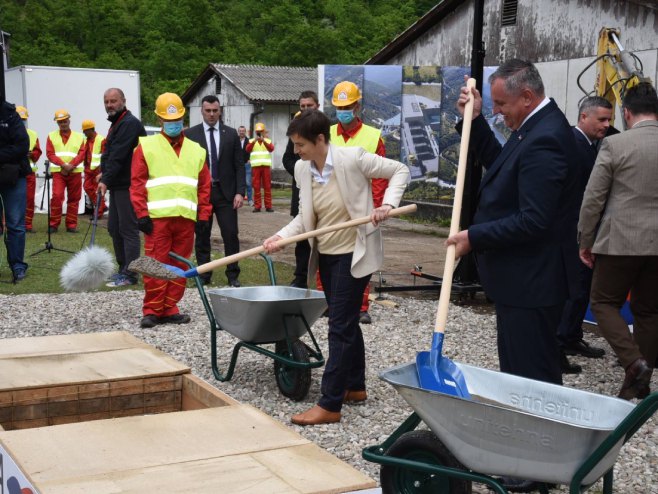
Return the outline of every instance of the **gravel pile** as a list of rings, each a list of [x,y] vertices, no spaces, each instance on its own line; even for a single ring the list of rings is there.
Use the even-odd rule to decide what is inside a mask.
[[[249,351],[241,351],[232,382],[220,383],[213,378],[210,365],[209,325],[196,289],[188,289],[180,308],[192,316],[192,322],[184,326],[164,325],[151,329],[140,329],[142,291],[126,291],[79,294],[0,296],[0,338],[7,338],[122,330],[127,331],[191,367],[192,371],[239,401],[255,406],[373,478],[378,479],[380,466],[363,461],[360,451],[366,446],[382,442],[412,411],[392,388],[377,378],[378,372],[395,365],[413,361],[417,352],[429,349],[436,308],[436,300],[387,296],[388,300],[398,303],[395,308],[375,304],[371,305],[372,325],[363,326],[367,352],[369,398],[365,404],[344,406],[342,423],[307,428],[290,425],[289,417],[315,404],[319,396],[321,369],[314,370],[311,390],[304,402],[294,403],[279,394],[274,377],[272,361]],[[497,370],[495,319],[490,309],[451,305],[444,354],[454,360]],[[658,436],[655,419],[651,419],[623,449],[615,467],[615,493],[658,493]],[[586,337],[592,344],[606,348],[608,354],[602,359],[572,358],[584,368],[583,374],[565,377],[566,385],[614,397],[623,378],[622,372],[604,339],[590,334]],[[236,339],[229,334],[219,334],[220,370],[225,370]],[[326,356],[326,319],[320,318],[312,327]],[[474,486],[474,492],[489,492],[481,486]],[[567,492],[566,487],[552,492]],[[591,491],[600,492],[601,484]],[[655,376],[652,389],[658,387]]]

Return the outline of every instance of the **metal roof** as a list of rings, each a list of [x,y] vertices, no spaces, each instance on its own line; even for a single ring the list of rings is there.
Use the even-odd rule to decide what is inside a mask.
[[[300,93],[305,90],[312,90],[317,91],[317,68],[311,67],[298,67],[276,66],[216,64],[210,63],[184,93],[182,97],[184,103],[188,102],[203,84],[207,82],[213,76],[218,75],[232,84],[250,100],[274,103],[297,103]]]

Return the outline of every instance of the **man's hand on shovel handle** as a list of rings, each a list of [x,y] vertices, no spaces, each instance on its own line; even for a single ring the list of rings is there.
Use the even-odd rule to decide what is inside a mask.
[[[463,230],[458,233],[449,237],[445,242],[445,246],[455,245],[455,258],[458,259],[467,254],[472,250],[468,235],[468,230]]]

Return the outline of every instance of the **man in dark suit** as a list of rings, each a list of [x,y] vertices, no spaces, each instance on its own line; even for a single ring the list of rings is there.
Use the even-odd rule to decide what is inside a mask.
[[[208,158],[206,162],[210,168],[212,179],[211,201],[224,244],[225,257],[237,253],[240,249],[238,235],[238,216],[237,211],[243,204],[245,192],[245,174],[243,153],[238,135],[235,129],[228,127],[221,122],[221,108],[217,97],[213,95],[203,97],[201,111],[204,122],[188,129],[185,133],[186,137],[198,143],[206,150]],[[195,250],[197,262],[202,264],[210,261],[212,219],[206,227],[203,223],[196,231]],[[230,286],[240,287],[239,278],[240,269],[237,262],[228,265],[225,272]],[[211,272],[200,275],[205,285],[211,281]]]
[[[472,226],[447,239],[447,244],[455,244],[458,257],[474,249],[477,257],[482,284],[488,296],[496,303],[499,360],[501,371],[533,379],[561,384],[562,378],[556,332],[574,277],[566,268],[572,229],[564,227],[572,222],[577,198],[578,165],[572,152],[576,143],[568,122],[553,100],[545,98],[543,83],[535,66],[529,62],[514,59],[502,64],[490,78],[494,113],[502,114],[506,124],[513,132],[504,147],[500,145],[481,113],[482,100],[478,91],[473,88],[472,95],[475,99],[471,147],[487,170],[480,185],[478,207]],[[457,106],[462,112],[469,95],[468,90],[463,87]]]
[[[561,358],[562,370],[566,373],[577,373],[581,370],[579,365],[569,364],[566,355],[579,355],[591,358],[601,358],[605,353],[603,349],[590,346],[583,338],[582,322],[588,305],[592,275],[592,271],[580,261],[576,244],[574,241],[570,267],[577,276],[577,283],[575,292],[571,294],[565,305],[562,317],[557,332],[559,345],[564,355]],[[580,211],[583,195],[597,156],[597,143],[607,135],[613,112],[611,103],[603,97],[594,96],[585,98],[580,104],[578,122],[572,129],[577,145],[574,151],[579,167],[579,180],[577,208],[574,212],[576,219]],[[576,234],[575,228],[571,233]]]

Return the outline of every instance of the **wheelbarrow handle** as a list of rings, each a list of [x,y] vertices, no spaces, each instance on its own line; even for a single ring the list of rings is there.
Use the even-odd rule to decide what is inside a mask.
[[[365,224],[371,221],[371,216],[366,216],[354,219],[289,237],[283,238],[277,242],[278,247],[282,247],[322,235],[347,228]],[[222,258],[201,265],[196,268],[196,273],[200,274],[208,272],[225,265],[231,264],[252,256],[265,252],[265,248],[262,245]],[[412,204],[393,209],[389,212],[388,217],[392,217],[414,213],[417,209],[417,204]]]

